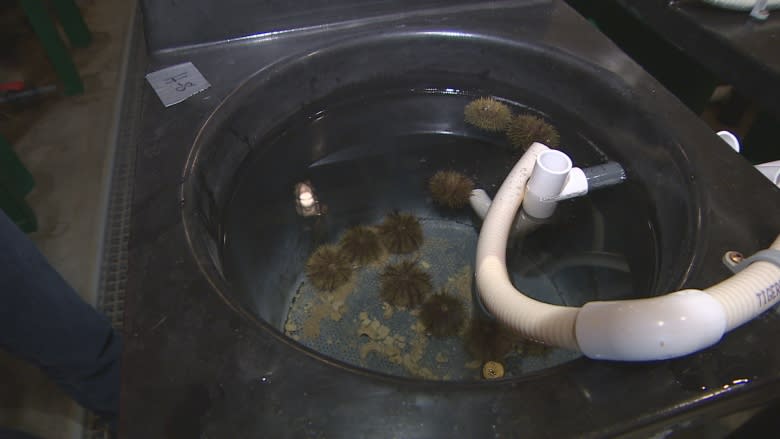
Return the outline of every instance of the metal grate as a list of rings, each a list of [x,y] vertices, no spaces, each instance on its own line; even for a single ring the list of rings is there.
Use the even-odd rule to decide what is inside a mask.
[[[146,65],[146,56],[143,32],[139,12],[137,5],[128,30],[128,44],[125,49],[123,65],[124,77],[120,76],[121,100],[118,111],[120,116],[115,138],[116,146],[111,178],[99,281],[96,308],[110,318],[114,327],[121,330],[124,322],[124,308],[127,277],[127,253],[130,228],[136,149],[136,139],[143,93],[143,76]],[[106,439],[111,436],[103,424],[91,413],[87,412],[84,423],[83,439]]]
[[[121,329],[123,325],[124,307],[124,297],[127,278],[127,252],[130,227],[136,148],[136,135],[143,93],[143,74],[145,66],[145,52],[141,22],[136,11],[130,30],[130,40],[126,56],[129,61],[126,66],[125,80],[120,82],[124,87],[120,112],[120,122],[117,131],[114,164],[112,173],[100,276],[97,301],[97,308],[109,317],[116,328]]]

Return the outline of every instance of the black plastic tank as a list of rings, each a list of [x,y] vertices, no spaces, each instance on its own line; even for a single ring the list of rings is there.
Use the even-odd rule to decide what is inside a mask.
[[[451,24],[428,18],[357,27],[264,65],[225,96],[204,121],[192,144],[165,160],[184,169],[179,191],[180,218],[160,230],[184,234],[157,247],[149,240],[136,256],[152,271],[164,272],[163,252],[196,260],[159,277],[147,273],[137,285],[147,287],[185,277],[191,290],[156,299],[145,296],[130,301],[128,310],[183,308],[187,316],[163,342],[150,333],[128,343],[131,360],[151,348],[154,360],[168,367],[181,355],[196,359],[185,385],[152,385],[129,391],[135,397],[164,389],[207,388],[207,408],[199,408],[202,435],[234,437],[262,432],[275,437],[442,437],[610,435],[671,422],[686,411],[705,406],[701,413],[724,413],[735,399],[763,402],[777,385],[780,354],[764,347],[780,329],[775,310],[731,333],[717,346],[683,359],[643,364],[596,362],[573,353],[518,340],[496,328],[473,300],[473,259],[480,221],[469,209],[445,209],[432,201],[428,181],[437,170],[458,170],[492,195],[523,150],[510,147],[505,133],[482,130],[464,121],[464,106],[486,95],[506,105],[513,114],[532,114],[556,127],[561,147],[581,168],[615,160],[626,169],[626,183],[561,203],[553,219],[507,250],[512,281],[540,301],[577,306],[589,301],[655,296],[687,287],[703,288],[729,276],[720,259],[728,249],[750,253],[767,246],[780,230],[780,193],[651,79],[564,7],[519,7],[538,19],[524,31],[480,27],[479,19],[455,15]],[[364,226],[377,230],[397,212],[415,217],[424,238],[415,252],[386,255],[365,266],[350,265],[345,284],[324,293],[314,286],[306,264],[319,247],[338,244],[351,227]],[[432,293],[443,291],[459,300],[466,317],[454,336],[437,338],[419,324],[420,312],[413,307],[389,306],[382,299],[384,270],[406,260],[427,273]],[[314,192],[318,208],[310,216],[295,202],[301,183]],[[484,380],[484,361],[497,359],[505,368],[501,379]],[[146,190],[137,202],[146,210],[157,196]],[[143,214],[136,214],[136,230],[144,231]],[[135,371],[124,386],[139,382]],[[509,337],[509,348],[498,347]]]

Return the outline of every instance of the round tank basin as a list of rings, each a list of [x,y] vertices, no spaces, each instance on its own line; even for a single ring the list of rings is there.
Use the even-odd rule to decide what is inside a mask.
[[[645,297],[664,293],[681,285],[691,264],[697,204],[686,175],[686,159],[664,128],[633,102],[631,88],[615,75],[553,48],[472,35],[406,32],[347,41],[292,58],[257,72],[227,97],[202,128],[189,157],[183,187],[183,217],[193,253],[215,289],[228,304],[263,329],[320,360],[377,373],[419,379],[456,381],[516,377],[575,360],[580,354],[524,340],[497,324],[480,308],[474,287],[474,258],[481,221],[462,200],[471,187],[485,189],[492,197],[530,139],[543,141],[567,153],[576,167],[589,167],[611,160],[624,165],[627,182],[560,203],[554,215],[529,235],[512,237],[507,248],[508,269],[515,285],[530,296],[550,303],[579,306],[589,301]]]

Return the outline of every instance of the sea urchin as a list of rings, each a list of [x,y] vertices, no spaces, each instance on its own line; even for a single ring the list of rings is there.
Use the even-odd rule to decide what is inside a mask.
[[[430,296],[421,307],[420,313],[419,317],[425,327],[427,332],[436,337],[444,337],[456,335],[460,331],[464,324],[466,317],[466,311],[461,301],[454,297],[443,292]]]
[[[471,179],[464,175],[454,171],[437,171],[429,181],[429,187],[433,200],[440,205],[452,208],[458,208],[466,206],[469,202],[470,193],[474,188],[474,183]]]
[[[556,128],[541,118],[528,114],[522,114],[514,117],[509,123],[507,130],[507,136],[512,146],[518,148],[526,149],[534,142],[540,142],[550,147],[558,147],[560,138]]]
[[[337,247],[333,245],[322,245],[312,254],[307,262],[305,270],[310,281],[318,290],[331,291],[347,283],[351,277],[353,271],[351,263],[348,256]]]
[[[342,251],[351,261],[360,265],[364,265],[378,260],[382,253],[382,246],[378,236],[371,228],[363,226],[357,226],[348,230],[340,240],[340,246]]]
[[[387,250],[392,253],[399,254],[411,253],[419,248],[423,240],[423,235],[422,228],[417,218],[410,214],[395,212],[391,212],[379,226],[379,234],[382,242]]]
[[[433,289],[430,275],[418,266],[415,261],[402,261],[397,263],[387,265],[380,274],[380,294],[382,299],[389,304],[400,307],[411,308],[420,304]]]
[[[489,131],[497,132],[502,131],[506,128],[512,116],[511,111],[507,105],[502,103],[491,97],[483,97],[474,100],[465,106],[464,113],[465,121],[479,128]]]

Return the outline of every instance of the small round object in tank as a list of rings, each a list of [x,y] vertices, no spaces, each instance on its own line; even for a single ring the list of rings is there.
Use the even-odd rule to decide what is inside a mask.
[[[339,247],[332,245],[322,245],[312,254],[306,264],[305,271],[307,276],[314,287],[322,291],[331,291],[347,283],[353,275],[353,267],[348,257]]]
[[[521,114],[512,118],[507,127],[507,136],[511,145],[517,149],[526,150],[533,142],[540,142],[552,148],[559,146],[560,138],[559,134],[556,128],[544,120],[536,116],[528,114]]]
[[[464,113],[465,122],[487,131],[498,132],[505,130],[512,116],[511,111],[507,105],[491,97],[482,97],[474,100],[465,106]]]
[[[458,172],[449,170],[447,171],[439,171],[434,174],[429,181],[429,190],[435,203],[450,208],[460,208],[468,205],[471,192],[474,188],[474,183],[470,178]]]
[[[427,332],[436,337],[445,337],[457,335],[463,327],[466,319],[466,310],[460,300],[443,291],[432,296],[425,301],[421,307],[419,318],[422,322]]]
[[[352,262],[361,265],[366,265],[379,259],[383,250],[379,237],[375,231],[368,227],[364,226],[355,226],[348,230],[340,240],[340,245],[341,249]]]
[[[431,277],[428,273],[418,266],[416,261],[407,260],[402,262],[388,264],[380,274],[380,295],[383,300],[391,305],[406,308],[412,308],[417,306],[423,302],[433,289]]]
[[[422,245],[423,239],[423,235],[422,228],[419,221],[414,215],[406,213],[393,212],[388,214],[383,223],[379,225],[379,235],[383,244],[388,251],[395,254],[406,254],[416,251]]]
[[[505,373],[504,365],[499,362],[495,361],[488,361],[483,364],[482,372],[483,378],[490,380],[502,378]]]

